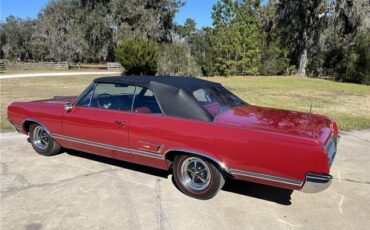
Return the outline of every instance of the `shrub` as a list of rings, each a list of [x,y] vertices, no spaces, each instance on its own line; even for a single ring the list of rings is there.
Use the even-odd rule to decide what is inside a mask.
[[[160,52],[159,46],[156,42],[142,38],[137,39],[129,38],[124,38],[119,45],[116,50],[116,55],[117,59],[125,69],[125,73],[129,75],[155,75],[157,71],[157,63]]]

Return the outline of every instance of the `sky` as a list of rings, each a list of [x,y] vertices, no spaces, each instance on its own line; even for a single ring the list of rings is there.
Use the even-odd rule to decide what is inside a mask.
[[[198,29],[199,28],[212,25],[212,20],[211,15],[212,7],[218,0],[186,0],[186,5],[182,7],[175,17],[175,21],[179,24],[183,24],[187,18],[192,18],[196,21]],[[48,0],[0,0],[0,20],[4,22],[9,15],[13,15],[21,18],[25,18],[29,17],[32,18],[36,18],[41,9],[50,1]]]

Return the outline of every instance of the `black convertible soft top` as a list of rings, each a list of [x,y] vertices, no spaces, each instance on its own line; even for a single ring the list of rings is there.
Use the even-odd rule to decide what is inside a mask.
[[[167,115],[199,120],[209,121],[213,120],[213,116],[208,112],[202,108],[193,95],[194,91],[200,88],[207,88],[219,86],[221,87],[221,84],[208,81],[193,77],[156,76],[120,76],[118,77],[102,77],[94,80],[95,83],[114,83],[119,84],[119,83],[138,86],[148,88],[153,92],[161,108],[163,113]]]

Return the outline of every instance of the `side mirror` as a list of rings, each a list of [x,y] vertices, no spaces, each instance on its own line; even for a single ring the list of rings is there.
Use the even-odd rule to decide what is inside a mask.
[[[69,102],[68,102],[64,104],[64,108],[66,112],[70,112],[73,108],[73,104]]]

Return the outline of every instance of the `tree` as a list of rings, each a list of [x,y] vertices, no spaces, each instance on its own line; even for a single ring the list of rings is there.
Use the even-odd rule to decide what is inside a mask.
[[[183,76],[202,76],[201,70],[199,66],[191,55],[189,47],[184,43],[180,41],[175,41],[172,43],[162,45],[161,53],[159,57],[158,66],[158,75]]]
[[[258,17],[260,4],[260,1],[244,1],[220,0],[214,5],[212,15],[214,27],[211,38],[211,50],[218,73],[222,75],[254,75],[259,73],[261,66],[261,52],[263,33],[261,23]]]
[[[202,75],[209,76],[214,75],[216,71],[213,64],[213,59],[211,51],[211,37],[212,29],[208,27],[197,30],[189,36],[186,40],[186,41],[190,48],[190,52],[192,56],[196,62],[200,67],[202,72]]]
[[[303,0],[299,1],[282,0],[275,2],[277,11],[276,26],[277,30],[282,42],[282,44],[289,52],[290,65],[298,66],[298,75],[306,75],[306,68],[308,60],[310,60],[315,57],[315,52],[312,52],[318,43],[320,33],[322,30],[321,15],[327,12],[327,7],[326,0]]]
[[[126,74],[133,75],[155,75],[157,71],[157,64],[160,51],[158,44],[156,42],[143,38],[139,38],[135,39],[127,37],[128,38],[124,38],[116,50],[116,56],[118,60],[125,69]]]
[[[174,29],[174,25],[173,21],[175,14],[184,3],[179,0],[155,0],[157,1],[149,0],[111,0],[109,6],[113,23],[118,28],[118,37],[130,36],[135,38],[142,37],[142,36],[161,43],[164,42],[170,42],[172,39],[172,34]]]
[[[187,38],[191,36],[196,30],[196,23],[193,19],[189,18],[187,18],[184,24],[185,25],[177,25],[176,28],[176,32],[179,34],[180,38]]]
[[[21,60],[23,61],[32,58],[32,54],[31,54],[29,45],[31,40],[34,28],[35,22],[34,20],[24,20],[13,16],[9,16],[4,24],[1,25],[2,28],[1,37],[2,42],[1,47],[4,56],[9,59],[16,60]]]
[[[282,47],[282,43],[274,24],[276,20],[276,9],[274,4],[270,1],[267,5],[261,8],[261,14],[260,18],[262,22],[264,33],[263,39],[262,58],[262,67],[260,73],[264,75],[279,75],[286,74],[289,67],[289,60],[287,57],[287,51]]]
[[[76,0],[69,1],[67,0],[61,0],[59,1],[52,1],[43,9],[39,15],[37,31],[35,37],[35,39],[41,43],[46,44],[49,50],[49,53],[46,59],[57,61],[75,61],[73,62],[83,61],[84,57],[84,51],[88,49],[88,45],[85,36],[83,27],[86,19],[86,12],[80,6],[80,2]]]
[[[114,51],[118,43],[119,38],[129,36],[137,38],[143,37],[162,43],[171,42],[174,31],[174,16],[178,9],[183,3],[178,0],[136,0],[55,0],[48,3],[41,11],[36,20],[23,20],[12,17],[6,22],[1,24],[2,31],[0,32],[1,46],[1,55],[6,58],[26,60],[30,59],[35,60],[65,61],[78,62],[95,62],[115,60]]]

